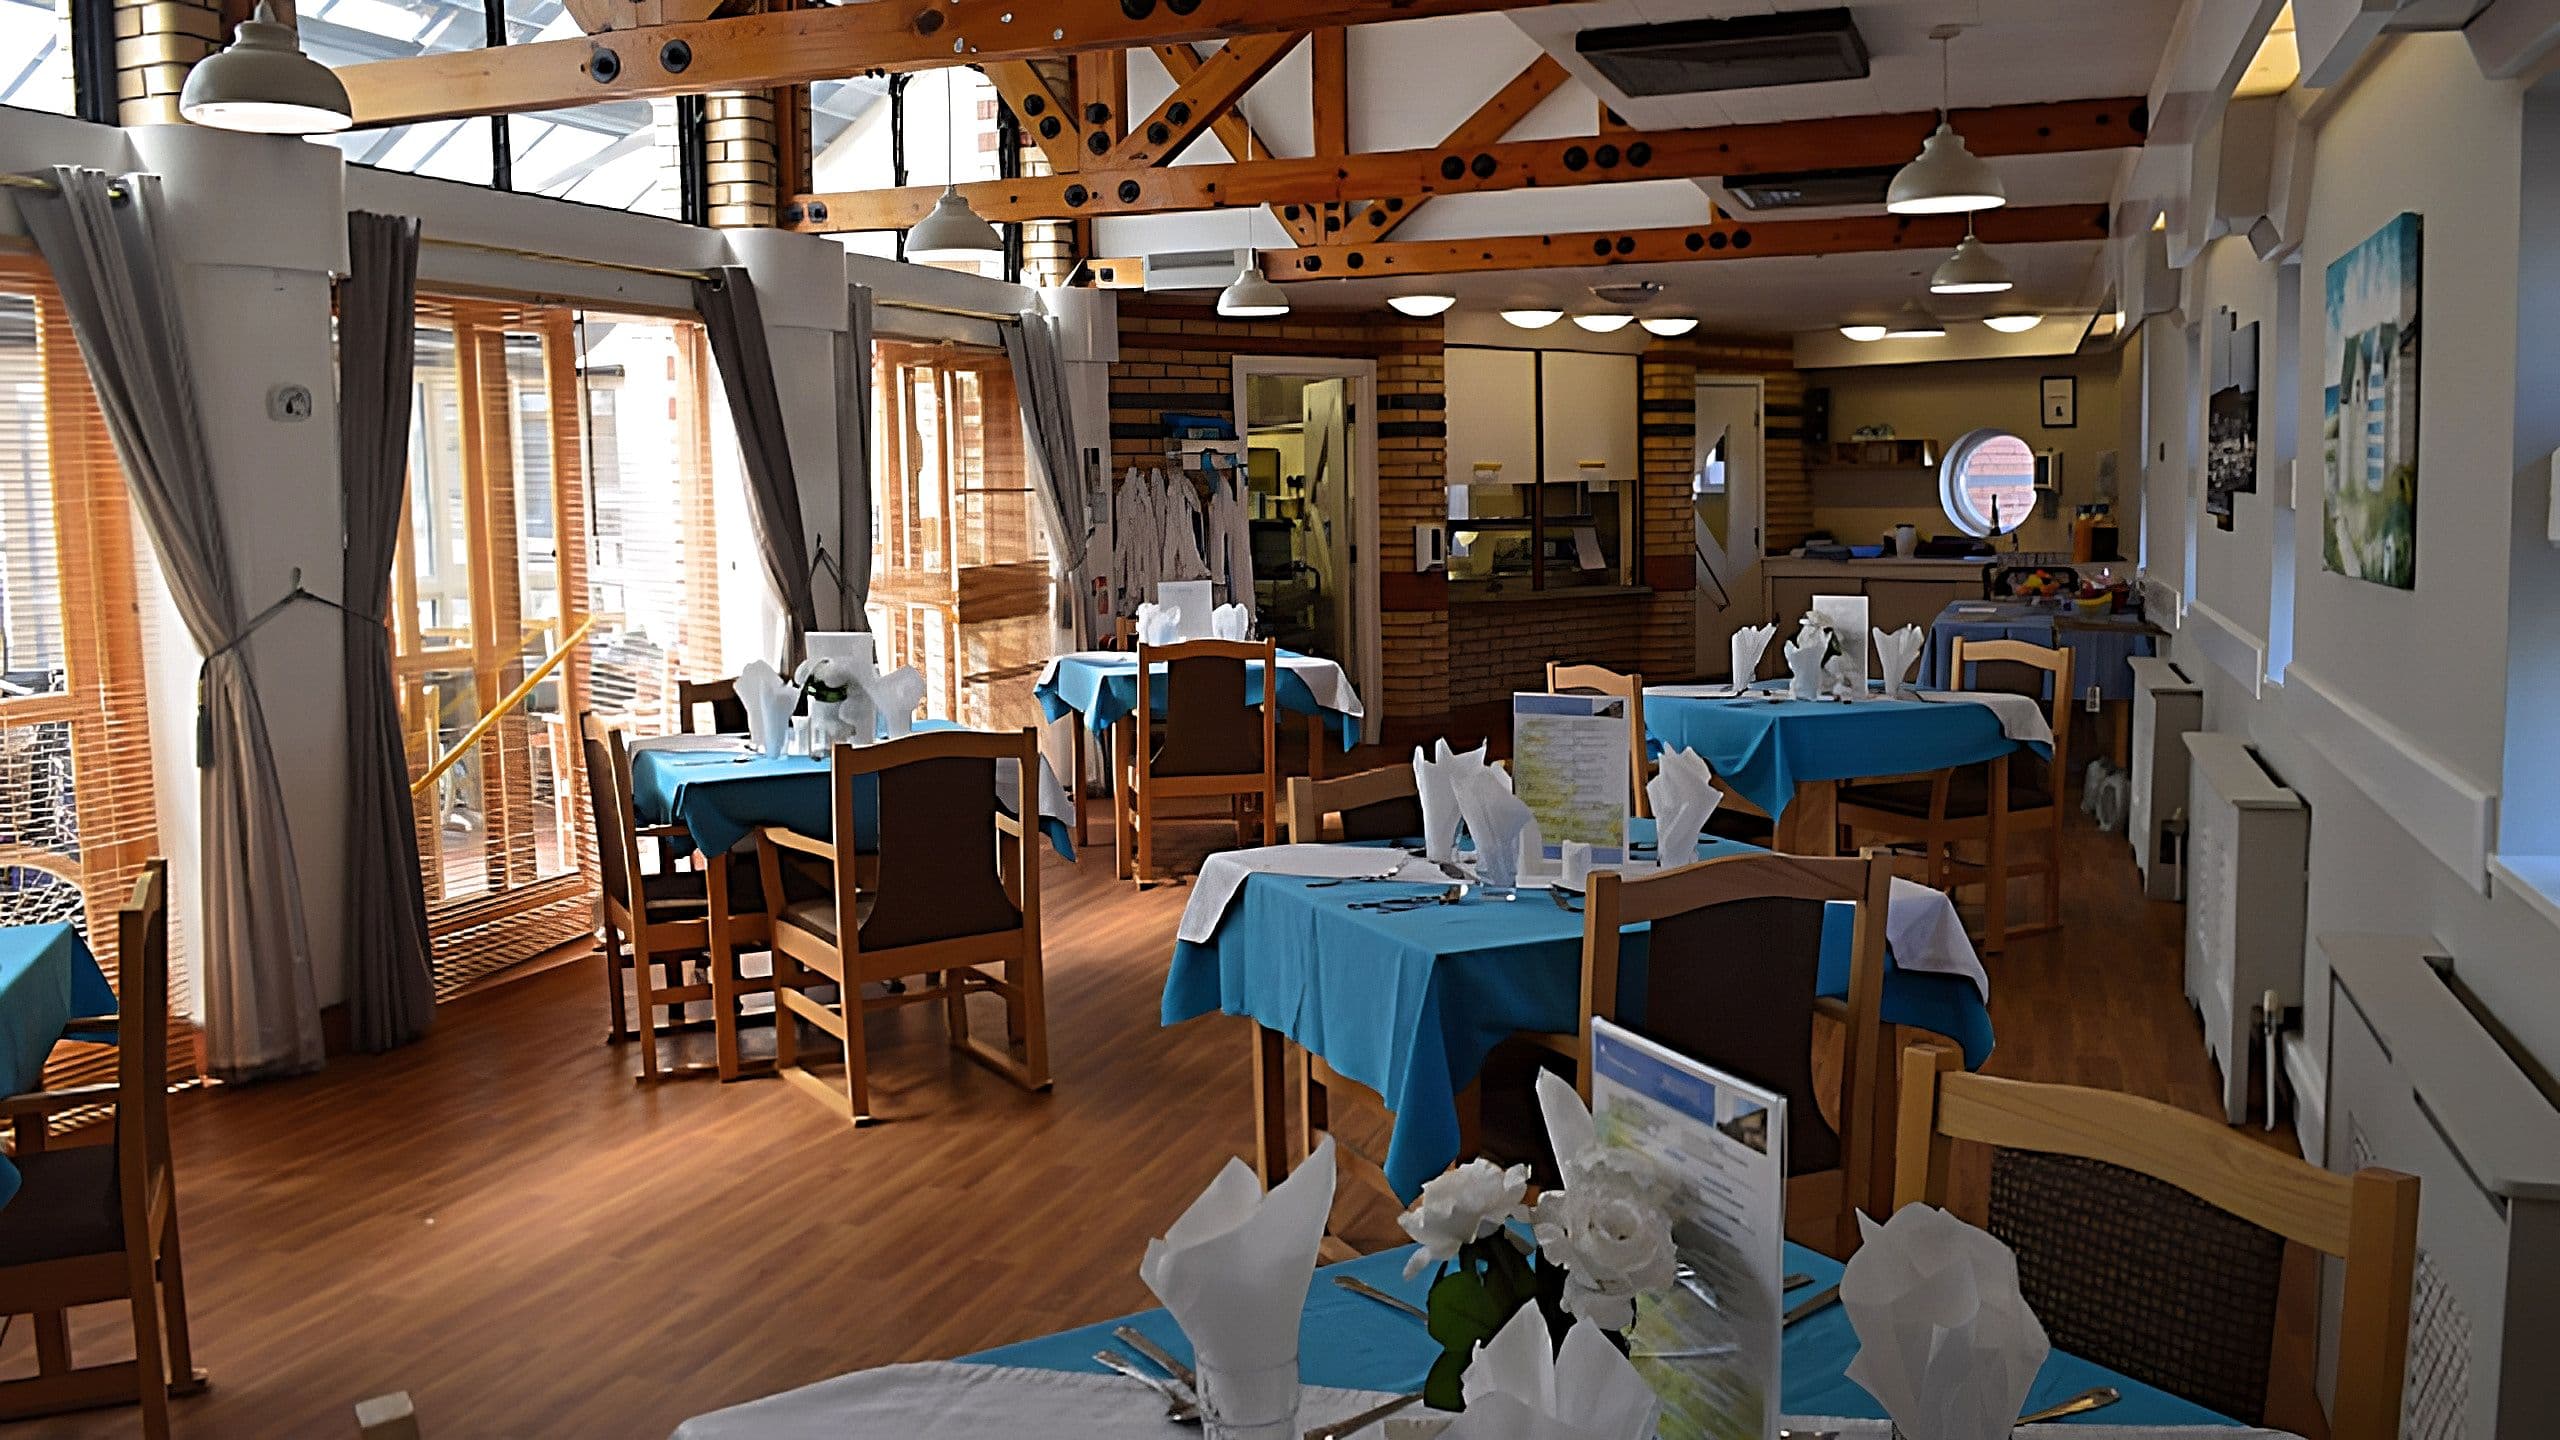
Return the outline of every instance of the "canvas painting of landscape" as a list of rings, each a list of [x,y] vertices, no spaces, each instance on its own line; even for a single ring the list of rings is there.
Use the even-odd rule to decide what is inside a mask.
[[[2328,571],[2402,589],[2414,588],[2420,364],[2421,216],[2403,212],[2331,264],[2325,274],[2323,555]]]

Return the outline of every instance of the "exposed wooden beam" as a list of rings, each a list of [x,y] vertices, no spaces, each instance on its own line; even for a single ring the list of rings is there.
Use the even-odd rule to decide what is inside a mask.
[[[1347,32],[1338,25],[1315,32],[1311,54],[1311,112],[1314,153],[1320,156],[1340,156],[1349,153],[1348,123],[1349,91],[1347,68]]]
[[[1092,172],[1080,176],[972,182],[959,187],[978,213],[992,221],[1160,213],[1270,204],[1312,206],[1390,196],[1414,201],[1434,195],[1893,164],[1909,159],[1938,122],[1937,113],[1925,111],[1658,132],[1630,132],[1623,142],[1586,137],[1322,157]],[[1953,117],[1974,153],[1987,156],[2065,153],[2136,146],[2144,134],[2141,100],[2117,98],[1958,110]],[[795,227],[819,232],[907,228],[928,212],[940,191],[929,186],[802,196],[823,218],[805,214]]]
[[[1032,63],[1025,61],[991,62],[982,68],[1055,173],[1070,173],[1083,164],[1083,125],[1070,98],[1055,90]]]
[[[1240,37],[1230,40],[1199,62],[1152,113],[1131,125],[1129,133],[1096,167],[1104,170],[1166,165],[1213,124],[1233,114],[1243,95],[1306,36],[1304,31]]]
[[[1098,161],[1125,133],[1127,101],[1127,51],[1119,50],[1080,52],[1072,60],[1077,116],[1084,126],[1083,147],[1089,163]]]
[[[1451,150],[1473,150],[1502,141],[1516,125],[1570,79],[1570,73],[1550,55],[1542,52],[1448,135],[1442,145]],[[1369,242],[1384,240],[1398,228],[1423,204],[1420,197],[1395,197],[1390,201],[1374,201],[1357,218],[1353,229]]]
[[[1265,252],[1260,259],[1267,276],[1278,281],[1429,275],[1553,268],[1950,249],[1966,234],[1965,216],[1882,216],[1755,222],[1727,217],[1699,226],[1466,239],[1337,245]],[[1986,243],[2002,245],[2102,240],[2108,235],[2108,209],[2102,204],[2004,208],[1975,215],[1976,234]],[[1136,274],[1141,268],[1121,261],[1116,270]]]
[[[1311,0],[1283,7],[1256,0],[1198,0],[1186,10],[1105,0],[1022,0],[1010,5],[956,0],[872,0],[780,12],[644,26],[602,34],[373,62],[339,69],[360,127],[813,81],[874,72],[928,69],[1377,22],[1531,8],[1570,0]]]
[[[1231,158],[1238,160],[1257,155],[1268,158],[1273,153],[1259,138],[1241,109],[1231,108],[1214,120],[1214,133]],[[1313,207],[1286,206],[1275,207],[1275,216],[1294,241],[1301,245],[1321,244],[1325,237]],[[1154,47],[1153,52],[1179,87],[1194,78],[1204,63],[1189,43]]]

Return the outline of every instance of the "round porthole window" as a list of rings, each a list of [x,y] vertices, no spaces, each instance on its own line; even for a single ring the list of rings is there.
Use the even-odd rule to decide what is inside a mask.
[[[2035,501],[2035,455],[2027,443],[2012,433],[1986,428],[1967,432],[1948,449],[1941,461],[1941,502],[1946,515],[1963,531],[1977,537],[2001,536],[2017,529],[2032,512]]]

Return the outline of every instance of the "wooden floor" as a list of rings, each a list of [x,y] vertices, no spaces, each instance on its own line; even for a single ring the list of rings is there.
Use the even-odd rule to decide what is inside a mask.
[[[1185,889],[1116,884],[1100,829],[1095,848],[1076,866],[1049,857],[1043,873],[1055,1094],[1031,1097],[949,1051],[927,1006],[874,1020],[872,1070],[887,1121],[858,1133],[803,1093],[770,1080],[634,1086],[635,1053],[603,1045],[604,995],[591,962],[556,969],[447,1004],[431,1039],[388,1057],[346,1057],[311,1079],[180,1097],[174,1108],[182,1220],[198,1355],[215,1387],[176,1408],[181,1437],[350,1436],[355,1402],[388,1390],[410,1390],[431,1440],[662,1436],[686,1416],[864,1366],[965,1353],[1151,1304],[1135,1272],[1142,1248],[1250,1137],[1245,1022],[1221,1017],[1160,1029],[1157,1002]],[[2215,1082],[2178,984],[2178,909],[2141,900],[2122,843],[2075,831],[2068,941],[2034,943],[1994,963],[1995,1073],[2108,1086],[2211,1112]],[[0,1434],[83,1437],[133,1434],[130,1411],[7,1427]],[[89,1311],[78,1333],[120,1350],[118,1314]],[[0,1372],[32,1367],[23,1325],[0,1349]],[[2288,1407],[2270,1420],[2303,1429]]]

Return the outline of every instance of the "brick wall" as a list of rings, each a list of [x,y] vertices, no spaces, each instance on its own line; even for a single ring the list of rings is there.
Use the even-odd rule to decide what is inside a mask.
[[[1243,355],[1375,358],[1378,379],[1378,440],[1383,710],[1396,736],[1432,733],[1452,707],[1499,701],[1518,689],[1539,688],[1549,659],[1573,659],[1671,680],[1688,676],[1694,661],[1694,574],[1689,486],[1694,460],[1694,382],[1699,373],[1761,373],[1769,378],[1767,445],[1772,532],[1809,525],[1809,496],[1796,429],[1802,396],[1785,340],[1691,336],[1657,343],[1643,356],[1640,379],[1644,592],[1603,596],[1558,595],[1450,605],[1444,576],[1413,574],[1413,527],[1445,518],[1447,475],[1442,324],[1370,314],[1293,316],[1281,321],[1224,321],[1206,304],[1122,297],[1119,360],[1112,368],[1113,473],[1165,464],[1161,415],[1166,411],[1233,416],[1233,358]]]

